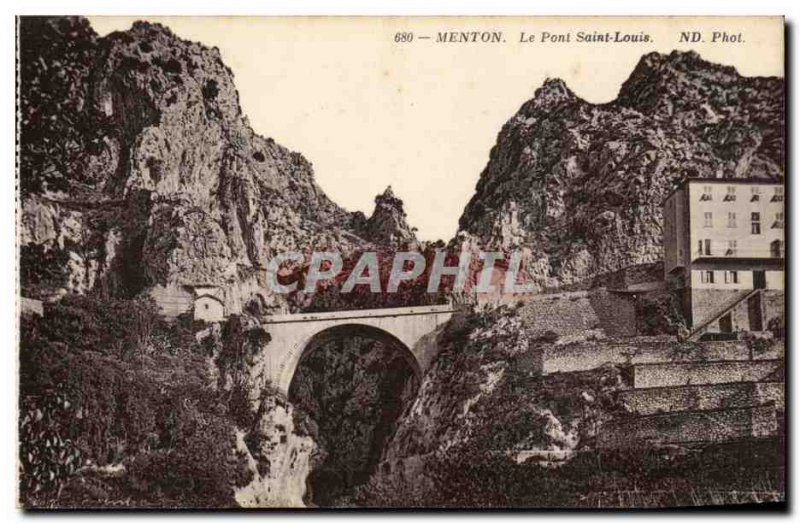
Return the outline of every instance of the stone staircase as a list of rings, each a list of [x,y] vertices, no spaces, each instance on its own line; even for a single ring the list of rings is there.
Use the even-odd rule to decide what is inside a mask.
[[[639,337],[620,341],[591,341],[544,349],[539,356],[538,366],[543,374],[581,372],[612,365],[622,368],[623,389],[617,394],[625,412],[604,424],[598,431],[597,444],[599,448],[628,448],[640,446],[731,442],[745,439],[778,437],[782,431],[784,407],[784,344],[779,342],[755,352],[745,341],[714,341],[683,343],[664,337]]]
[[[757,288],[744,293],[719,311],[714,316],[707,320],[697,327],[689,334],[688,339],[694,341],[698,340],[705,334],[707,330],[713,323],[718,321],[725,315],[729,313],[741,304],[756,295],[763,295],[763,289]]]

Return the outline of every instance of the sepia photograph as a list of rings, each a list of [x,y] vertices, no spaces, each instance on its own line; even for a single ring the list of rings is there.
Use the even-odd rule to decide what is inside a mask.
[[[787,509],[787,210],[786,21],[780,16],[593,17],[479,16],[24,16],[16,16],[16,335],[16,504],[25,510],[254,510],[325,509],[568,510]]]

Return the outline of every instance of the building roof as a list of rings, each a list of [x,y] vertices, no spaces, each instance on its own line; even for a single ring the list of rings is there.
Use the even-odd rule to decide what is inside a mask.
[[[692,260],[692,266],[698,268],[705,266],[740,266],[745,269],[756,268],[768,268],[783,269],[784,265],[784,257],[720,257],[704,256],[702,257],[697,257]]]
[[[786,183],[783,179],[779,180],[764,179],[751,177],[743,178],[728,178],[706,177],[686,177],[677,184],[666,196],[662,201],[662,205],[676,192],[691,183],[715,183],[729,185],[753,185],[757,184],[782,186]]]
[[[193,284],[185,284],[181,287],[188,290],[194,290],[207,288],[210,289],[218,289],[222,286],[216,284],[206,283],[195,283]]]
[[[207,297],[215,300],[224,306],[224,302],[219,298],[213,295],[208,293],[204,293],[197,296],[193,299],[196,301],[204,297]]]

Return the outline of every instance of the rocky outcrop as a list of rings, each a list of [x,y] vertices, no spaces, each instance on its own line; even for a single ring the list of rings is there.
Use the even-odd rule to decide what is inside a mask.
[[[409,226],[403,206],[403,202],[395,196],[389,185],[383,193],[375,197],[375,208],[373,213],[364,225],[362,236],[367,239],[377,244],[392,246],[396,246],[416,241],[415,230]]]
[[[224,324],[213,324],[194,336],[208,350],[211,358],[210,371],[216,379],[218,389],[225,392],[230,402],[230,410],[236,422],[235,453],[243,458],[250,474],[246,483],[233,486],[236,503],[243,507],[305,507],[307,497],[307,479],[316,463],[319,448],[304,425],[295,423],[296,408],[270,384],[265,369],[268,352],[269,336],[260,326],[258,320],[247,315],[232,317]]]
[[[527,269],[532,280],[544,287],[569,284],[635,264],[657,262],[661,257],[661,203],[676,182],[688,176],[779,179],[783,178],[784,80],[777,78],[745,78],[732,68],[706,62],[693,52],[675,52],[668,55],[653,53],[644,56],[621,89],[616,100],[605,104],[591,104],[579,98],[559,79],[548,79],[504,126],[477,185],[476,191],[459,221],[459,240],[484,247],[504,249],[523,248],[528,251]]]
[[[114,294],[126,296],[154,286],[209,284],[233,289],[262,269],[277,251],[334,248],[342,250],[367,244],[350,230],[354,216],[331,202],[314,181],[312,165],[300,155],[254,133],[241,110],[231,70],[223,64],[219,51],[180,39],[164,26],[137,21],[130,30],[99,38],[84,19],[67,18],[32,18],[21,21],[21,109],[22,126],[20,183],[22,190],[21,243],[24,265],[41,264],[40,251],[57,251],[71,261],[65,270],[42,268],[47,277],[22,284],[33,295],[48,297],[67,292],[83,292],[104,284]]]
[[[314,463],[313,454],[317,451],[317,447],[311,437],[298,432],[295,427],[292,406],[276,397],[265,399],[266,405],[262,407],[263,415],[258,419],[256,427],[247,432],[237,430],[236,450],[246,458],[248,468],[252,474],[252,479],[247,485],[236,487],[235,496],[238,505],[248,508],[269,507],[289,508],[305,507],[307,479],[311,473]]]

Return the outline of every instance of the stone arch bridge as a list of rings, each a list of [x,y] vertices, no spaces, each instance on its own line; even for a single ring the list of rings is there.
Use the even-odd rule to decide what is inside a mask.
[[[453,305],[435,305],[429,306],[279,315],[270,316],[262,321],[262,327],[271,337],[266,353],[265,371],[266,377],[279,391],[287,395],[295,372],[303,356],[329,341],[350,336],[362,336],[390,344],[403,354],[418,376],[430,365],[436,350],[435,338],[441,328],[457,311]]]

